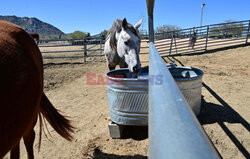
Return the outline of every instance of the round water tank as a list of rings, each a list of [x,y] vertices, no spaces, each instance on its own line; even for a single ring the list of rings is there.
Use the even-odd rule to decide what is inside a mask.
[[[107,89],[109,105],[110,116],[112,121],[118,124],[125,125],[147,125],[148,123],[148,68],[143,68],[137,78],[131,78],[131,76],[128,69],[124,68],[122,69],[112,70],[106,74],[107,82]],[[203,71],[199,69],[190,67],[176,66],[167,67],[174,78],[185,99],[196,115],[200,114],[201,98],[201,92]]]

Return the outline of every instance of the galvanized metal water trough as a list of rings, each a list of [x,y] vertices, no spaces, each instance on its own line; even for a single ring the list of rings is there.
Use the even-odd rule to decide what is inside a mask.
[[[125,68],[111,71],[106,74],[107,82],[107,89],[109,105],[110,116],[112,121],[118,124],[123,125],[148,125],[148,84],[161,84],[161,75],[153,77],[149,77],[147,68],[141,70],[141,72],[137,78],[131,78],[130,75],[129,70]],[[199,69],[190,67],[174,66],[168,66],[169,70],[174,78],[178,86],[185,98],[187,102],[190,106],[196,115],[198,115],[200,111],[201,99],[201,91],[203,71]]]
[[[110,116],[112,121],[118,124],[123,125],[148,125],[148,79],[129,78],[129,69],[118,69],[109,72],[106,74],[107,80],[107,89],[109,105]]]

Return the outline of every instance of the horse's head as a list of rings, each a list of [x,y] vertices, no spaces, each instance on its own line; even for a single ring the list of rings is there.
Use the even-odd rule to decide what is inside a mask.
[[[115,38],[116,40],[117,48],[117,52],[120,58],[125,61],[128,66],[130,72],[133,72],[138,73],[140,69],[141,65],[139,57],[140,47],[141,40],[138,29],[142,23],[142,19],[136,24],[134,26],[128,23],[127,22],[126,18],[125,18],[121,21],[122,20],[118,20],[115,22],[119,23],[120,29],[116,30]]]

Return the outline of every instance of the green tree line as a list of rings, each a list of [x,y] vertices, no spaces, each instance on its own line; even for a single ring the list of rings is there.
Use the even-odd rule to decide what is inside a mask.
[[[240,37],[242,36],[244,29],[244,25],[241,23],[233,23],[233,21],[229,20],[227,21],[226,22],[226,23],[217,27],[211,28],[209,31],[209,37],[213,38],[217,38],[219,39],[223,38]]]
[[[83,38],[91,36],[89,32],[75,31],[72,33],[67,34],[51,35],[41,35],[40,38],[42,40],[51,40],[66,39],[83,39]]]

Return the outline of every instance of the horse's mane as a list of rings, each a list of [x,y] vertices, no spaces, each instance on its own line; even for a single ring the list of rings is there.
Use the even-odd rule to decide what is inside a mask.
[[[114,22],[112,26],[109,31],[108,30],[106,41],[109,37],[110,39],[110,46],[113,51],[117,52],[117,45],[116,32],[120,33],[122,29],[122,20],[121,20],[117,18]],[[127,25],[128,25],[127,29],[128,29],[135,35],[140,38],[140,36],[138,32],[133,26],[134,25],[132,25],[128,23]]]
[[[39,39],[39,34],[35,33],[30,33],[30,36],[32,36],[32,38],[40,40]]]

